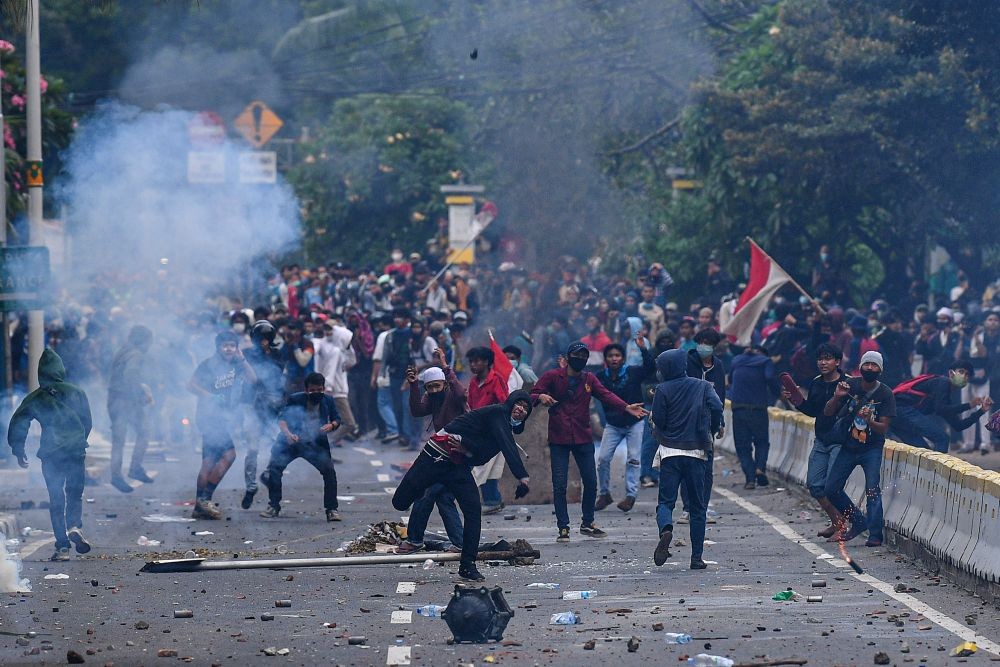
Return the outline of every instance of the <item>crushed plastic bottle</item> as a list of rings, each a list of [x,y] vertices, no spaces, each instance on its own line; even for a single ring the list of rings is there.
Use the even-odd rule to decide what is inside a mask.
[[[565,591],[562,596],[562,600],[574,600],[589,599],[597,595],[597,591]]]
[[[718,656],[709,654],[702,653],[688,659],[687,664],[699,667],[733,667],[735,663],[733,660],[722,656]]]
[[[664,633],[664,638],[667,644],[685,644],[690,643],[693,639],[691,635],[684,633]]]
[[[446,607],[442,605],[433,604],[429,604],[417,608],[416,610],[419,615],[431,618],[439,618]]]
[[[160,546],[161,542],[157,540],[150,539],[143,535],[138,538],[137,543],[138,546]]]
[[[560,584],[556,583],[532,583],[527,585],[527,588],[542,589],[556,589],[560,588]]]
[[[432,569],[434,566],[434,562],[432,559],[428,558],[423,563],[423,569],[426,570]]]
[[[553,614],[550,619],[550,624],[563,625],[573,625],[581,623],[581,618],[574,612],[570,611],[568,612],[564,612]]]
[[[786,591],[781,591],[772,596],[772,600],[777,601],[797,601],[801,599],[801,595],[800,595],[793,590],[784,590]]]

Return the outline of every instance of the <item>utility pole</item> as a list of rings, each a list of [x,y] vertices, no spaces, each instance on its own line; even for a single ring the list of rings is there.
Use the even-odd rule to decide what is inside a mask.
[[[26,106],[27,126],[28,192],[29,244],[33,246],[43,245],[42,219],[43,215],[43,186],[41,128],[40,54],[39,9],[40,0],[29,0],[29,17],[25,58],[26,62]],[[39,387],[37,367],[43,348],[44,324],[44,310],[31,310],[28,315],[28,358],[29,392]]]

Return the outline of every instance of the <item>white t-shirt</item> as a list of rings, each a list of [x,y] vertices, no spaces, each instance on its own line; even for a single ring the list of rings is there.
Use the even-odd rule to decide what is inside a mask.
[[[690,450],[671,448],[659,445],[653,460],[653,466],[658,467],[661,460],[664,458],[683,456],[694,458],[701,460],[707,460],[708,456],[705,450],[698,449]]]

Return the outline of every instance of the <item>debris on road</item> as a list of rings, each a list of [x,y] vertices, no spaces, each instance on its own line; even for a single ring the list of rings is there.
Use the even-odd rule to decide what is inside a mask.
[[[628,652],[633,653],[637,652],[640,644],[640,640],[634,636],[628,640],[627,644],[627,648]]]
[[[177,609],[179,610],[174,610],[173,615],[175,619],[193,618],[193,613],[191,610],[181,609]]]
[[[76,651],[72,650],[68,650],[66,658],[68,664],[84,664],[86,659]]]
[[[964,642],[953,648],[949,655],[953,657],[967,657],[973,655],[978,651],[978,645],[974,642]]]
[[[178,657],[178,652],[173,649],[159,649],[157,652],[157,657]]]
[[[137,540],[137,546],[158,546],[162,543],[159,540],[151,539],[144,535],[141,535]]]
[[[382,544],[396,546],[400,545],[407,535],[407,528],[403,523],[386,521],[382,521],[371,525],[366,532],[348,544],[344,550],[349,554],[359,554],[376,552],[378,544]]]
[[[574,600],[589,599],[597,595],[597,591],[564,591],[562,597],[563,600]]]
[[[367,643],[367,637],[363,636],[352,636],[348,638],[348,645],[363,645]]]
[[[592,639],[586,641],[583,645],[583,649],[586,650],[594,650],[596,645],[596,640]]]
[[[693,638],[691,635],[684,633],[665,633],[664,640],[669,644],[686,644],[691,642]],[[662,624],[660,624],[662,630]],[[654,630],[656,629],[654,625]]]
[[[158,513],[145,516],[142,517],[144,521],[155,523],[171,523],[176,522],[181,523],[194,522],[195,519],[183,516],[175,516]]]
[[[561,625],[572,625],[581,623],[580,617],[575,612],[569,611],[568,612],[554,613],[550,618],[550,624]]]
[[[879,651],[875,653],[874,658],[874,665],[889,665],[891,662],[891,660],[887,653]]]
[[[526,586],[527,588],[544,589],[556,589],[560,588],[560,584],[556,583],[531,583]]]

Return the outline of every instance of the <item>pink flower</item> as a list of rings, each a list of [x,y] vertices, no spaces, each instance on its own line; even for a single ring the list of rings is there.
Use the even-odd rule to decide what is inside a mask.
[[[6,73],[4,70],[0,69],[0,78],[4,78],[6,77]]]
[[[41,94],[46,93],[49,85],[47,81],[44,77],[40,75],[39,80],[40,78],[40,90]]]
[[[5,147],[12,149],[16,149],[16,145],[13,136],[10,126],[4,122],[3,132],[3,136]]]
[[[0,40],[0,52],[5,53],[12,53],[15,49],[14,45],[10,42],[5,40]]]
[[[11,104],[20,109],[24,109],[26,103],[24,98],[20,95],[16,94],[11,96]]]

